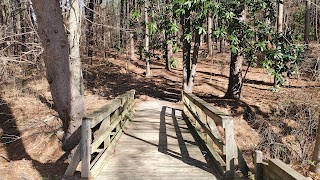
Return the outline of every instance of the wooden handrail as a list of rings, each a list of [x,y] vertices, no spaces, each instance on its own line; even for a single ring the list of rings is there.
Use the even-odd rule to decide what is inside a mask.
[[[263,153],[260,151],[255,151],[254,159],[255,171],[255,180],[274,180],[272,179],[281,180],[306,180],[308,179],[290,167],[280,160],[278,159],[272,159],[264,160],[263,157]]]
[[[184,92],[183,100],[184,106],[184,113],[188,118],[207,149],[209,150],[210,160],[214,164],[218,171],[220,175],[230,178],[235,177],[235,159],[239,159],[238,160],[239,167],[244,176],[248,176],[249,169],[244,159],[235,142],[234,137],[234,125],[233,118],[218,110],[214,107],[205,101],[191,93]],[[218,129],[217,126],[223,127],[223,133],[221,134]],[[218,148],[219,149],[214,148],[214,144]]]
[[[123,128],[127,123],[133,110],[134,104],[134,99],[135,91],[131,90],[117,98],[105,106],[96,111],[84,118],[82,122],[81,133],[81,141],[77,148],[75,153],[65,173],[66,176],[72,176],[76,169],[81,160],[81,178],[88,178],[95,177],[104,165],[105,160],[108,156],[113,150],[123,131]],[[97,155],[93,155],[94,153],[98,153]]]

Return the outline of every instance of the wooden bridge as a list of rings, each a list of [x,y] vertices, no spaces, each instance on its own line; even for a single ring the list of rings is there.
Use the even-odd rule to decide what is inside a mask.
[[[65,173],[66,176],[72,176],[78,167],[81,172],[81,178],[108,179],[112,180],[133,179],[229,179],[241,178],[247,179],[249,169],[235,143],[232,118],[218,111],[212,106],[201,99],[192,94],[184,93],[183,102],[183,108],[169,103],[156,101],[142,102],[135,105],[134,97],[135,91],[131,90],[95,112],[84,118],[81,129],[82,137],[73,157]]]

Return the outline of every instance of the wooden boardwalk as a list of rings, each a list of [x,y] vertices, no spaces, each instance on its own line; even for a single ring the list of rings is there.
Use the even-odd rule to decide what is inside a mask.
[[[182,117],[182,111],[163,104],[158,101],[149,101],[147,102],[142,102],[136,105],[136,110],[134,118],[124,131],[124,133],[117,144],[115,150],[107,160],[103,168],[99,174],[95,179],[106,179],[113,180],[134,179],[179,179],[183,180],[190,179],[208,179],[213,180],[217,179],[213,170],[206,162],[201,151],[197,145],[186,124]]]

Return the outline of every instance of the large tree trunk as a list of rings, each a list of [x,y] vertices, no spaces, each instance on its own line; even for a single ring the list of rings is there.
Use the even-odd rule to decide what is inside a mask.
[[[78,2],[74,0],[72,4],[73,8],[71,8],[70,17],[70,36],[69,40],[64,28],[63,19],[59,1],[43,0],[32,0],[33,6],[37,17],[38,31],[44,50],[43,55],[46,67],[47,77],[55,106],[60,118],[62,119],[65,132],[65,139],[67,139],[73,132],[76,129],[81,125],[81,121],[85,114],[85,109],[83,101],[83,92],[81,67],[79,54],[80,16],[80,8]]]
[[[310,18],[311,4],[310,0],[306,0],[306,4],[305,19],[305,25],[304,40],[306,45],[310,44],[309,43],[310,26]]]
[[[69,61],[70,73],[70,87],[71,91],[70,108],[70,123],[68,127],[66,135],[67,140],[71,134],[80,126],[82,122],[82,118],[86,115],[86,109],[84,103],[84,94],[83,79],[81,66],[80,49],[81,24],[81,4],[79,4],[79,0],[72,0],[71,5],[69,19],[69,41],[70,57]]]
[[[145,51],[148,52],[149,52],[149,37],[148,20],[148,4],[146,3],[148,3],[146,0],[144,9],[145,13],[145,25],[146,23],[145,32]],[[146,77],[150,77],[151,76],[150,59],[149,55],[148,54],[145,58],[146,64]]]
[[[314,172],[319,175],[320,175],[320,114],[319,116],[319,120],[317,133],[315,145],[313,153],[312,160],[315,163],[311,163],[314,164],[310,166],[310,170]]]
[[[241,96],[241,92],[242,76],[242,68],[243,58],[237,54],[235,54],[231,53],[231,58],[230,69],[229,78],[228,89],[225,95],[225,98],[234,99],[239,100]]]

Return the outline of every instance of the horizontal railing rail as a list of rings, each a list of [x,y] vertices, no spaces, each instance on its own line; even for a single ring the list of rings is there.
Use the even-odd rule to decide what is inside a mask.
[[[81,178],[88,178],[95,177],[99,172],[103,166],[107,157],[113,150],[123,131],[123,127],[125,127],[132,114],[134,107],[134,99],[135,91],[131,90],[115,99],[111,102],[105,106],[96,111],[84,118],[82,122],[81,133],[81,141],[77,148],[73,157],[65,173],[66,176],[72,176],[81,160]]]
[[[239,168],[244,176],[247,177],[249,169],[244,159],[235,142],[234,137],[234,125],[233,118],[218,110],[208,103],[191,93],[184,92],[183,98],[184,108],[184,113],[188,118],[198,136],[201,138],[202,143],[209,152],[205,157],[209,162],[213,163],[217,170],[220,175],[224,177],[231,178],[235,177],[235,161],[237,158]],[[221,130],[219,132],[219,126]]]
[[[306,180],[308,179],[296,171],[280,160],[278,159],[269,159],[267,160],[263,159],[263,153],[260,151],[255,151],[254,159],[255,171],[255,180]]]

